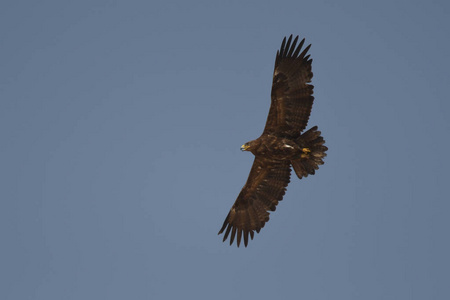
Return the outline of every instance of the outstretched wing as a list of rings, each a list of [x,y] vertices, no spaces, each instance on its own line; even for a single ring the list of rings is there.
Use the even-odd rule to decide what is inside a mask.
[[[311,69],[312,60],[309,55],[306,55],[311,45],[308,46],[300,53],[305,40],[303,39],[297,47],[298,35],[291,44],[292,38],[292,34],[287,41],[284,37],[280,50],[277,53],[273,78],[273,82],[271,96],[271,105],[265,128],[263,133],[270,134],[275,134],[293,138],[298,137],[301,131],[305,129],[309,118],[314,98],[313,95],[313,85],[308,84],[311,80],[313,76]]]
[[[254,236],[254,230],[258,233],[269,219],[269,211],[275,211],[277,203],[282,200],[289,182],[291,169],[289,161],[278,161],[267,159],[263,157],[256,157],[246,183],[242,189],[225,220],[219,234],[225,232],[223,240],[225,242],[231,231],[230,242],[231,246],[237,234],[237,246],[239,247],[242,235],[244,238],[244,243],[247,247],[249,234],[252,240]]]

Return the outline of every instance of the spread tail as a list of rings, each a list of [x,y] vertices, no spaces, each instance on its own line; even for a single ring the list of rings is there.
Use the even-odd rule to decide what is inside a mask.
[[[291,160],[291,163],[293,167],[295,172],[299,178],[306,177],[310,174],[313,175],[315,174],[315,170],[319,169],[319,165],[324,164],[323,159],[326,155],[327,147],[323,145],[325,142],[321,134],[316,125],[301,135],[296,141],[303,151],[299,159]]]

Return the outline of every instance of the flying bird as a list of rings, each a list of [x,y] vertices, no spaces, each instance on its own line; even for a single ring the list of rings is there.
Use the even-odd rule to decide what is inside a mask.
[[[269,219],[269,211],[275,211],[278,202],[282,200],[287,186],[290,181],[291,165],[299,179],[315,174],[315,170],[321,165],[328,149],[316,125],[302,134],[307,125],[314,100],[313,93],[313,85],[309,84],[313,76],[311,69],[312,60],[307,53],[311,46],[310,44],[302,50],[305,40],[304,38],[297,46],[298,36],[292,41],[292,34],[287,41],[285,37],[276,56],[271,95],[271,104],[264,131],[260,137],[241,146],[241,151],[250,151],[255,157],[248,179],[228,214],[218,234],[225,232],[223,242],[230,236],[230,246],[236,238],[238,248],[243,237],[245,247],[247,247],[249,238],[253,239],[255,230],[258,234]]]

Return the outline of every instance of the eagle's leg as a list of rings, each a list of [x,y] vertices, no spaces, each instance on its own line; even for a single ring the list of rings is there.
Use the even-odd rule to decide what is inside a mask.
[[[292,159],[291,163],[297,175],[300,179],[309,175],[309,174],[313,175],[320,165],[324,164],[323,159],[326,155],[325,153],[328,149],[324,144],[325,142],[322,136],[320,131],[318,131],[317,126],[315,126],[301,135],[296,141],[301,148],[300,158],[296,159]]]
[[[308,148],[302,148],[301,158],[307,158],[309,157],[309,153],[312,151]]]

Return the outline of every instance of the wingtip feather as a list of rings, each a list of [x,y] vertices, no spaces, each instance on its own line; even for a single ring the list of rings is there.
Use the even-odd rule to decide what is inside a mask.
[[[289,54],[288,52],[287,57],[292,57],[292,55],[295,49],[299,36],[296,36],[296,37],[292,43],[291,48],[290,46]]]
[[[230,238],[230,244],[231,246],[233,242],[236,234],[236,227],[233,226]]]
[[[283,40],[279,51],[280,55],[283,55],[286,42],[286,38],[285,36]]]
[[[303,51],[299,56],[299,58],[303,59],[306,54],[309,50],[311,46],[311,44],[309,44]]]
[[[284,53],[283,52],[283,57],[287,57],[287,54],[290,48],[291,43],[292,39],[292,33],[289,37],[289,39],[287,41]]]

